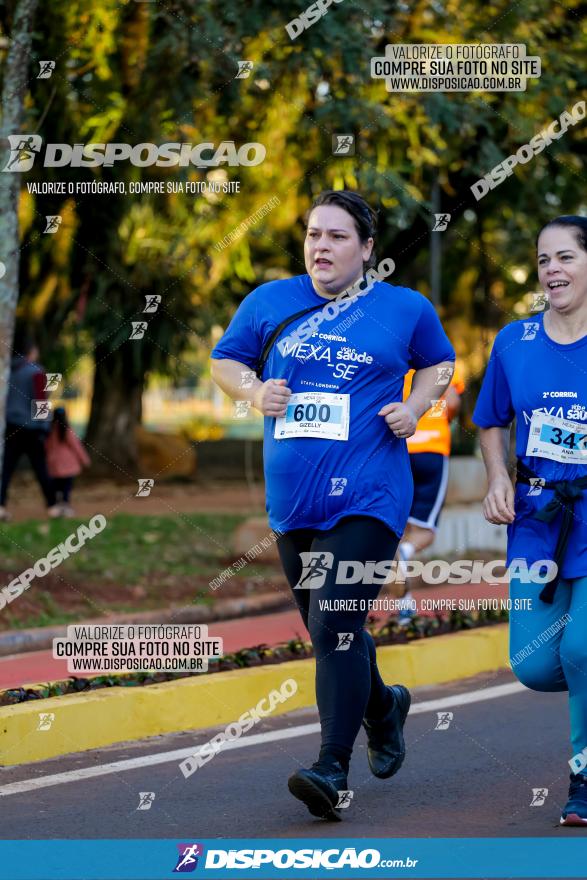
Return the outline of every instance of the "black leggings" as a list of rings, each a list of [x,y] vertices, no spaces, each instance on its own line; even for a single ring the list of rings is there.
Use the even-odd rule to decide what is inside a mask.
[[[392,699],[377,669],[375,644],[370,634],[363,629],[369,607],[362,609],[360,600],[376,599],[382,583],[336,584],[338,561],[376,562],[394,559],[400,538],[381,521],[370,516],[349,516],[342,519],[330,530],[306,529],[292,530],[279,537],[277,543],[284,570],[311,638],[316,660],[316,695],[321,725],[322,739],[321,757],[327,754],[336,757],[347,767],[355,740],[364,717],[374,720],[384,715]],[[332,566],[328,568],[324,582],[319,588],[293,589],[300,580],[304,566],[299,554],[310,551],[314,554],[332,553]],[[320,606],[322,600],[357,599],[357,610],[323,610]],[[340,633],[354,633],[349,649],[337,650]],[[306,576],[302,583],[311,583],[312,578]],[[329,557],[323,557],[320,562],[329,561]]]

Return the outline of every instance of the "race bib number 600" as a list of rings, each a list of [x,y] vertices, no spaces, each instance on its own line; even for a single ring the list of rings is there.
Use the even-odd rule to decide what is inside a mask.
[[[289,399],[285,416],[276,418],[274,436],[277,440],[296,437],[312,437],[335,440],[348,440],[350,407],[348,394],[338,394],[322,392],[304,392],[292,394]]]
[[[531,420],[527,446],[526,455],[546,458],[560,462],[569,462],[587,464],[587,426],[571,420],[559,418],[541,413],[534,413]]]

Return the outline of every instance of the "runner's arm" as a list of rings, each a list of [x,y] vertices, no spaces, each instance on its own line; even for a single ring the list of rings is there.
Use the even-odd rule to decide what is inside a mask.
[[[256,377],[251,367],[241,362],[226,358],[211,358],[211,375],[214,382],[230,397],[234,400],[250,400],[255,408],[259,410],[263,415],[272,417],[285,416],[287,400],[291,394],[291,390],[287,388],[285,379],[269,379],[264,383]]]
[[[431,406],[432,401],[440,398],[449,384],[454,366],[454,361],[446,361],[438,364],[416,370],[413,377],[410,395],[405,401],[388,404],[381,408],[377,415],[383,416],[388,426],[396,436],[405,439],[415,433],[419,419]],[[448,368],[448,379],[438,382],[438,376],[443,374],[444,370],[439,368]]]
[[[480,428],[480,445],[487,473],[488,491],[483,503],[483,512],[486,519],[495,524],[505,524],[513,522],[515,516],[514,505],[514,489],[507,468],[510,431],[510,426],[499,427]]]
[[[219,359],[211,358],[211,375],[214,382],[233,400],[251,400],[256,392],[263,384],[255,375],[255,371],[242,362],[226,358]],[[250,383],[252,378],[252,386]]]
[[[450,383],[454,366],[454,361],[445,361],[416,371],[413,377],[410,395],[405,402],[412,410],[418,420],[432,406],[432,401],[440,399]],[[439,381],[438,376],[448,372],[448,378]]]

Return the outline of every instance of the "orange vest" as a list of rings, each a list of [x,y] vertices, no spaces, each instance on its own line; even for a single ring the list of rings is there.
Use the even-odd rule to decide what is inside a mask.
[[[409,454],[421,452],[435,452],[446,456],[450,455],[451,438],[449,422],[445,408],[433,407],[426,412],[420,419],[415,433],[406,440]],[[459,395],[463,393],[465,386],[461,370],[457,361],[451,383]],[[411,392],[412,378],[415,371],[411,370],[405,375],[403,396],[404,402]]]

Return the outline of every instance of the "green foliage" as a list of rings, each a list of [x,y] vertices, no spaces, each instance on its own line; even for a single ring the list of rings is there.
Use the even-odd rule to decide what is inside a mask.
[[[465,0],[412,4],[375,0],[337,5],[293,42],[284,25],[308,6],[305,0],[283,4],[277,0],[252,0],[248,3],[172,0],[166,4],[107,1],[92,5],[80,0],[43,0],[39,14],[34,59],[56,57],[59,66],[51,80],[32,81],[27,125],[50,141],[203,142],[258,140],[267,147],[267,159],[257,168],[228,168],[227,178],[241,180],[241,194],[219,198],[186,195],[82,196],[72,201],[34,197],[24,226],[21,316],[42,324],[47,349],[60,334],[62,347],[98,340],[101,362],[113,362],[128,336],[129,322],[141,316],[145,294],[160,293],[164,303],[124,369],[141,381],[149,370],[174,371],[195,334],[204,344],[211,324],[227,322],[236,305],[255,283],[303,271],[301,217],[314,194],[327,187],[357,187],[382,208],[379,253],[394,257],[398,269],[394,280],[428,291],[428,252],[432,185],[438,179],[442,209],[454,217],[443,238],[443,312],[452,336],[474,372],[483,368],[483,345],[496,328],[517,315],[534,283],[534,239],[539,226],[556,214],[584,211],[585,127],[579,123],[477,204],[469,186],[585,94],[585,3],[573,0],[563,5],[533,0],[504,9],[503,3]],[[520,93],[389,94],[382,81],[370,79],[370,57],[383,54],[388,42],[525,42],[529,55],[541,55],[543,76]],[[134,168],[126,162],[113,169],[36,169],[37,179],[203,180],[213,174],[204,170]],[[231,245],[219,251],[213,246],[276,194],[281,204]],[[335,158],[330,151],[334,132],[355,132],[356,156]],[[38,235],[44,213],[65,213],[69,224],[56,236]],[[238,59],[251,60],[255,66],[250,78],[235,79]]]
[[[168,516],[139,516],[127,514],[115,514],[107,517],[107,525],[104,532],[85,544],[83,553],[73,554],[60,566],[59,571],[67,579],[67,572],[77,573],[105,581],[124,584],[139,584],[158,572],[167,576],[197,574],[215,576],[231,554],[231,537],[235,527],[246,517],[229,514],[192,514]],[[81,521],[59,519],[40,523],[33,521],[11,524],[0,532],[0,551],[5,564],[15,569],[26,567],[63,541],[77,528]],[[57,612],[48,593],[44,597],[42,610],[47,614]]]

